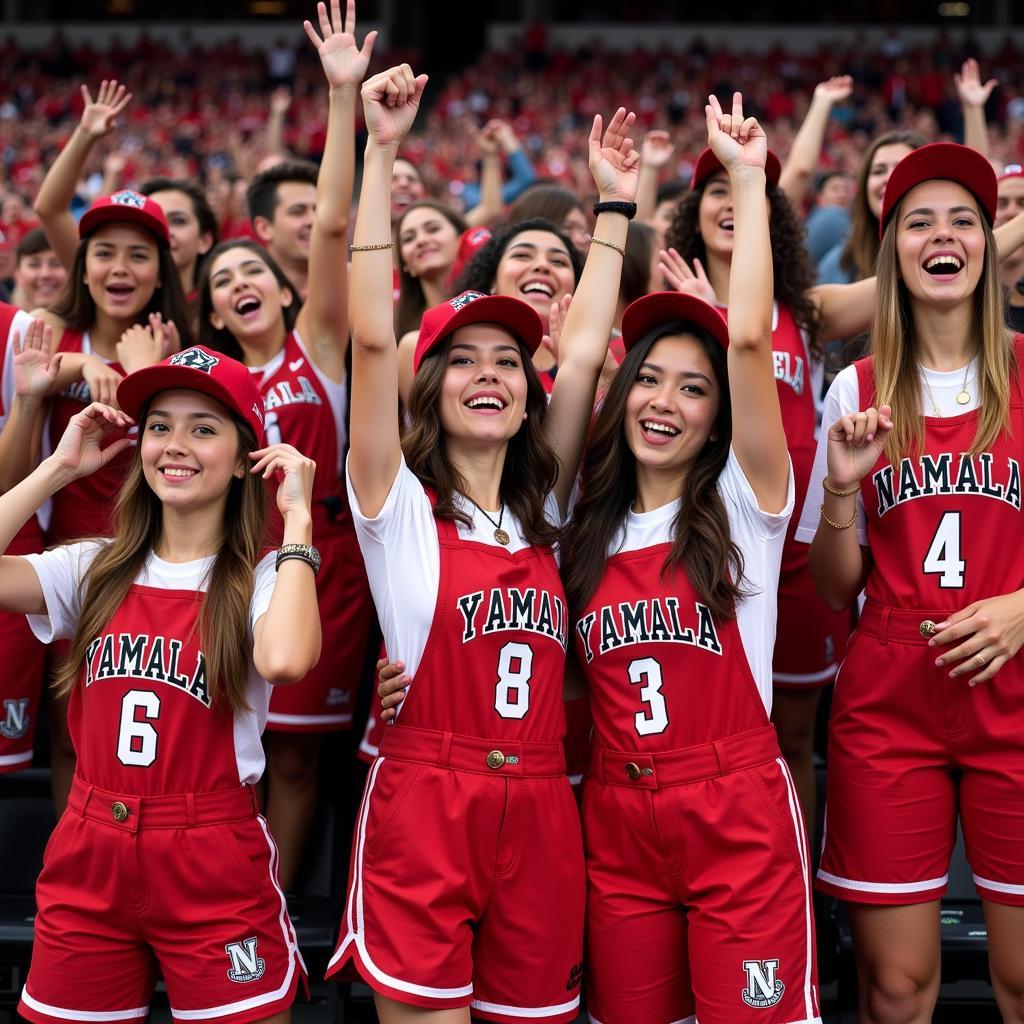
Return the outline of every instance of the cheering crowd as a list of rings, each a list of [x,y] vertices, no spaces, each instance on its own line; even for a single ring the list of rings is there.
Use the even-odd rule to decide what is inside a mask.
[[[143,39],[133,50],[9,56],[0,118],[5,125],[0,390],[0,772],[29,765],[40,716],[49,724],[54,799],[61,816],[38,878],[34,957],[18,1011],[31,1022],[144,1020],[159,969],[175,1020],[286,1021],[305,971],[287,908],[314,822],[320,751],[357,727],[366,776],[330,977],[367,982],[382,1022],[574,1021],[582,1008],[602,1024],[821,1021],[811,886],[845,901],[854,931],[863,1022],[930,1021],[940,981],[939,915],[958,814],[987,923],[993,991],[1004,1021],[1024,1021],[1024,690],[1024,567],[1019,550],[1024,304],[1024,71],[1008,42],[987,77],[945,39],[926,55],[900,47],[749,60],[695,44],[687,55],[555,51],[534,31],[520,54],[486,55],[437,87],[402,54],[375,54],[376,32],[357,36],[355,0],[305,21],[305,55],[277,46],[262,69],[233,46],[169,53]],[[816,852],[812,740],[822,689],[833,683],[824,846]],[[90,80],[55,96],[50,76],[71,63]]]

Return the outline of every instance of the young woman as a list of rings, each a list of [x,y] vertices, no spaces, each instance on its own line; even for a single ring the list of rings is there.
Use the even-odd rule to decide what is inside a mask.
[[[413,680],[399,723],[388,730],[369,776],[356,830],[348,903],[329,976],[354,968],[374,990],[378,1014],[384,1024],[423,1019],[438,1024],[468,1024],[470,1019],[571,1021],[579,1014],[584,882],[578,814],[565,773],[563,683],[568,622],[552,546],[584,442],[613,312],[627,221],[620,209],[635,197],[638,157],[627,134],[635,117],[619,109],[602,141],[599,117],[590,135],[590,164],[601,199],[612,207],[600,216],[580,290],[562,334],[563,364],[549,406],[530,357],[541,343],[542,323],[532,307],[515,298],[468,291],[426,312],[419,337],[408,409],[411,426],[402,445],[397,412],[398,370],[391,298],[389,187],[397,148],[411,126],[426,82],[404,65],[369,79],[362,89],[368,137],[353,248],[352,283],[353,370],[349,495],[387,648],[402,653]]]
[[[872,356],[840,372],[826,399],[822,434],[797,538],[811,542],[810,562],[820,593],[833,608],[849,607],[866,584],[867,600],[837,683],[830,724],[827,825],[818,886],[847,902],[859,968],[862,1019],[877,1024],[923,1024],[932,1018],[940,980],[939,899],[945,890],[958,813],[977,889],[984,903],[993,987],[1004,1021],[1019,1021],[1024,989],[1024,837],[1020,798],[1024,766],[1021,644],[1024,639],[1024,566],[1016,539],[1021,529],[1020,465],[1024,458],[1024,395],[1020,379],[1024,339],[1006,330],[992,224],[996,208],[996,179],[988,162],[976,152],[950,143],[919,147],[896,167],[885,190],[878,272],[878,302],[871,338]]]
[[[41,228],[34,228],[26,233],[17,246],[15,257],[14,280],[15,285],[12,297],[12,304],[26,311],[49,305],[58,297],[66,282],[67,270],[60,261]]]
[[[395,330],[399,338],[411,331],[418,331],[421,318],[426,309],[438,304],[449,295],[450,275],[458,255],[460,240],[466,229],[465,221],[453,211],[433,200],[423,200],[408,207],[395,224],[394,237],[400,283],[400,292],[395,314]]]
[[[330,17],[323,2],[318,5],[319,35],[307,20],[305,30],[318,52],[330,92],[327,138],[318,180],[315,218],[310,241],[308,299],[296,314],[296,293],[270,255],[254,242],[225,241],[213,250],[205,263],[200,300],[201,338],[212,348],[240,358],[254,376],[266,406],[268,438],[287,441],[314,458],[320,467],[312,511],[325,569],[317,578],[320,615],[330,641],[316,670],[298,685],[273,694],[266,741],[268,761],[267,816],[281,849],[281,876],[287,890],[297,876],[316,808],[318,755],[322,734],[350,728],[374,613],[341,479],[345,434],[345,361],[348,344],[347,232],[354,170],[354,118],[358,87],[365,72],[377,33],[369,32],[361,49],[355,42],[355,0],[349,0],[344,23],[338,0],[332,1]]]
[[[603,1024],[699,1020],[704,1023],[819,1021],[808,851],[797,795],[771,726],[771,664],[780,562],[794,495],[772,352],[772,260],[765,189],[766,139],[756,119],[744,117],[739,93],[727,115],[712,96],[706,109],[709,143],[730,181],[734,257],[745,272],[732,278],[728,327],[715,308],[693,296],[658,292],[636,301],[622,317],[626,355],[596,417],[581,474],[579,499],[567,535],[562,564],[578,656],[587,680],[596,736],[582,803],[588,878],[588,1009]]]
[[[773,345],[775,374],[793,469],[797,503],[802,502],[813,462],[818,405],[823,386],[820,338],[851,337],[867,328],[872,310],[874,284],[870,280],[850,286],[813,286],[813,272],[803,242],[803,228],[789,200],[778,186],[781,167],[775,155],[769,152],[766,170],[774,280]],[[814,722],[822,688],[832,680],[843,653],[849,630],[849,615],[832,612],[818,597],[808,570],[806,548],[792,540],[792,523],[783,558],[774,672],[775,693],[773,717],[782,750],[799,789],[805,818],[814,828],[815,784],[812,761]],[[713,303],[729,293],[734,262],[733,198],[731,182],[712,151],[704,150],[695,165],[691,193],[681,201],[668,238],[670,248],[660,268],[675,288],[686,290]]]
[[[121,411],[95,402],[72,418],[57,448],[28,478],[0,497],[0,545],[6,548],[22,523],[69,481],[82,479],[130,449],[129,438],[105,442],[137,421],[140,432],[117,504],[112,538],[59,546],[37,555],[0,557],[0,607],[27,615],[39,640],[69,639],[72,651],[58,673],[58,687],[71,695],[70,724],[79,762],[68,805],[47,847],[37,889],[34,950],[18,1013],[32,1022],[145,1019],[159,966],[175,1019],[285,1022],[304,969],[276,874],[276,852],[251,790],[264,766],[259,736],[266,718],[270,686],[300,679],[320,654],[320,626],[316,609],[310,504],[314,464],[286,445],[265,446],[260,395],[244,366],[197,346],[125,378],[116,392]],[[277,505],[286,525],[282,550],[261,558],[266,494],[260,476],[278,478]]]

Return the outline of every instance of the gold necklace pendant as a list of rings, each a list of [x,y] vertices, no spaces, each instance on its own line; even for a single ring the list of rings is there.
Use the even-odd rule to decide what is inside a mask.
[[[962,406],[968,404],[972,398],[969,393],[964,387],[955,397],[955,399],[958,404]]]
[[[511,539],[509,533],[498,526],[494,531],[494,539],[500,544],[504,546],[508,546]]]

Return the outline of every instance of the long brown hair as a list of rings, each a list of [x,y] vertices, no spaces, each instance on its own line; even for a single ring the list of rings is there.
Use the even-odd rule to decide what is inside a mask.
[[[902,201],[894,210],[882,239],[877,263],[876,311],[871,334],[877,404],[891,405],[893,427],[886,440],[886,455],[894,462],[904,455],[923,450],[924,439],[917,346],[910,295],[900,275],[896,240]],[[999,433],[1009,427],[1010,386],[1017,367],[1011,332],[1005,327],[1003,294],[999,279],[996,243],[987,219],[979,215],[985,237],[985,257],[982,273],[973,295],[973,323],[978,361],[977,377],[980,400],[978,425],[971,447],[971,454],[990,448]]]
[[[206,664],[208,689],[213,705],[227,704],[236,714],[247,709],[246,692],[250,658],[248,646],[240,640],[249,634],[249,613],[254,583],[254,572],[263,544],[267,495],[262,480],[246,471],[242,479],[232,478],[224,514],[224,535],[209,578],[198,621],[198,633]],[[60,668],[54,684],[59,694],[68,694],[75,687],[90,644],[108,625],[159,539],[163,520],[162,504],[145,480],[138,446],[115,504],[113,540],[103,543],[82,581],[83,603],[69,655]],[[248,464],[247,453],[256,449],[257,441],[249,425],[234,417],[239,436],[239,459]],[[147,402],[138,422],[145,424],[151,402]]]
[[[867,183],[875,155],[882,146],[903,144],[914,150],[926,144],[924,138],[915,131],[893,131],[884,134],[873,141],[866,154],[857,176],[854,195],[850,203],[850,227],[846,242],[840,256],[840,266],[855,282],[873,276],[879,251],[879,223],[869,206],[867,194]]]
[[[508,443],[499,490],[501,498],[521,524],[523,535],[532,544],[551,546],[559,540],[559,530],[545,518],[544,504],[558,477],[558,462],[553,450],[545,438],[542,427],[547,408],[547,398],[529,354],[519,342],[520,356],[527,380],[526,421]],[[435,516],[471,525],[471,519],[455,505],[455,491],[465,492],[466,485],[447,458],[444,429],[440,417],[440,396],[449,361],[450,337],[424,357],[410,389],[408,408],[411,424],[404,435],[402,445],[407,465],[422,483],[436,493]]]
[[[156,286],[149,302],[135,317],[137,323],[146,324],[151,313],[161,313],[165,322],[173,322],[179,331],[182,349],[192,344],[192,318],[168,244],[152,235],[156,244],[160,284]],[[93,237],[90,235],[79,242],[64,288],[50,307],[50,311],[61,320],[66,328],[75,331],[87,331],[95,323],[97,308],[85,280],[87,248]]]
[[[400,289],[399,298],[395,306],[395,334],[399,339],[407,332],[419,329],[422,316],[427,307],[423,287],[419,280],[411,275],[403,261],[399,258],[398,265],[400,281]],[[400,235],[405,218],[413,211],[424,208],[433,210],[445,218],[455,230],[458,237],[468,228],[463,218],[443,204],[434,200],[421,200],[408,206],[396,223],[393,230],[393,243],[395,252],[400,253]]]
[[[625,423],[627,401],[642,365],[655,343],[666,336],[695,338],[708,357],[720,389],[720,403],[710,436],[687,474],[681,492],[682,503],[672,525],[672,546],[661,571],[663,578],[678,569],[685,573],[704,602],[720,622],[736,618],[736,602],[743,596],[743,556],[731,537],[726,507],[716,485],[728,458],[733,430],[726,355],[721,346],[704,331],[686,322],[667,322],[649,332],[630,349],[611,384],[595,421],[581,470],[580,497],[565,533],[561,571],[573,616],[579,615],[598,587],[613,542],[619,536],[637,492],[636,462],[626,440]]]
[[[808,293],[816,281],[815,271],[806,248],[804,229],[789,199],[777,186],[769,183],[766,188],[770,218],[770,236],[773,266],[773,295],[790,309],[800,329],[807,335],[811,353],[818,358],[822,357],[823,345],[819,335],[819,312]],[[698,190],[689,192],[680,200],[666,235],[666,248],[674,247],[689,264],[697,257],[707,267],[706,247],[699,228],[699,206],[704,191],[715,178],[709,178]]]

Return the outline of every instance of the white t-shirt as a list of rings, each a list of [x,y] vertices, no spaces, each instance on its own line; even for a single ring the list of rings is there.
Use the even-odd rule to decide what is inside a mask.
[[[763,512],[734,452],[730,450],[729,456],[716,484],[726,506],[731,538],[741,552],[744,563],[743,591],[748,594],[737,606],[737,622],[744,651],[766,711],[770,716],[772,705],[772,667],[777,617],[777,594],[784,541],[795,500],[793,476],[790,468],[786,506],[780,513]],[[672,524],[681,504],[681,498],[651,511],[643,513],[628,512],[623,529],[609,549],[609,555],[651,547],[672,541]]]
[[[73,638],[82,607],[82,582],[103,541],[88,540],[59,546],[41,553],[22,555],[32,566],[41,586],[47,611],[45,615],[28,615],[28,623],[37,639],[44,643]],[[265,761],[260,738],[266,724],[270,695],[270,684],[257,673],[250,656],[246,701],[252,712],[237,713],[234,722],[234,738],[240,783],[254,784],[262,775]],[[138,585],[160,589],[206,591],[215,556],[183,563],[170,563],[152,553],[134,582]],[[276,579],[276,553],[270,552],[255,567],[254,586],[249,615],[250,635],[245,642],[252,648],[252,631],[269,606]]]
[[[422,484],[403,460],[384,504],[376,517],[369,518],[362,514],[346,465],[346,484],[355,527],[379,621],[389,657],[404,661],[407,675],[414,676],[422,658],[434,616],[440,582],[440,544],[432,506]],[[499,545],[494,536],[495,526],[471,503],[456,493],[456,504],[472,518],[472,528],[456,523],[461,538],[514,552],[530,546],[523,534],[519,522],[506,506],[501,526],[511,536],[508,546]],[[548,495],[544,512],[550,522],[558,522],[558,507],[553,495]],[[498,512],[491,517],[498,522]]]
[[[820,519],[820,507],[824,499],[822,481],[827,474],[827,435],[829,427],[843,415],[861,410],[859,382],[855,366],[851,365],[845,368],[836,376],[825,398],[819,437],[808,490],[795,534],[795,539],[808,544],[813,541]],[[960,415],[978,408],[977,361],[973,359],[966,372],[970,402],[964,405],[956,404],[956,395],[964,388],[965,368],[946,372],[920,367],[921,381],[921,409],[931,416],[934,403],[943,417]],[[857,494],[856,501],[857,518],[855,528],[859,544],[868,546],[865,512],[861,495]]]

